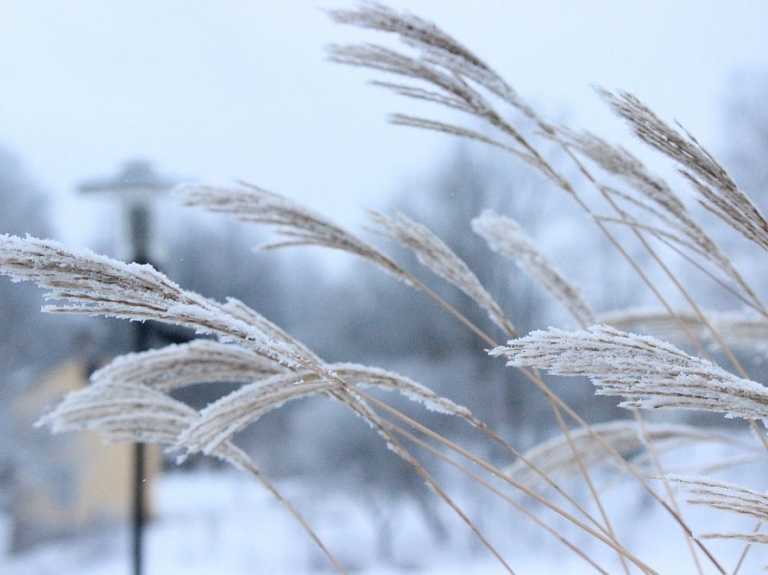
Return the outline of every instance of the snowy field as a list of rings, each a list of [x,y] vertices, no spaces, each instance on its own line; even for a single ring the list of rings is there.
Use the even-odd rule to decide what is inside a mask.
[[[158,488],[158,513],[148,530],[145,571],[146,575],[188,575],[221,574],[229,575],[330,573],[335,572],[279,502],[247,476],[231,471],[186,473],[167,473]],[[324,541],[350,571],[366,575],[391,575],[402,572],[417,575],[494,575],[506,572],[481,546],[467,528],[445,510],[448,539],[440,544],[413,503],[402,503],[392,512],[392,557],[382,562],[377,544],[378,521],[362,501],[343,496],[320,496],[289,482],[280,484],[280,488],[302,511]],[[597,573],[583,561],[564,550],[552,539],[491,498],[479,498],[457,479],[451,492],[508,560],[516,574]],[[678,527],[661,515],[634,486],[621,481],[606,489],[605,506],[616,511],[611,515],[615,527],[632,550],[662,574],[696,573]],[[129,575],[127,530],[117,530],[37,547],[25,553],[0,557],[0,573],[7,575]],[[624,572],[612,555],[556,518],[547,519],[592,556],[610,573]],[[736,543],[708,543],[731,574],[743,546]],[[728,479],[764,489],[754,478],[766,476],[764,466],[750,466],[731,474]],[[768,553],[754,548],[739,573],[755,573],[768,563]],[[696,508],[685,512],[695,530],[710,530],[712,516]],[[725,524],[725,530],[754,528],[754,523],[737,519]],[[705,564],[705,573],[716,572]],[[7,522],[0,522],[0,529],[7,528]]]

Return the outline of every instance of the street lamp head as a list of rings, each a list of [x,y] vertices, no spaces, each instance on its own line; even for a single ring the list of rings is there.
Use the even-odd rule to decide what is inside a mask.
[[[152,200],[176,185],[180,180],[160,175],[154,171],[151,162],[144,160],[132,160],[124,163],[120,172],[115,176],[95,178],[81,183],[77,190],[84,195],[109,195],[120,200],[124,204],[132,261],[147,263],[150,258],[151,228],[149,204]]]
[[[148,201],[157,194],[168,190],[181,181],[179,180],[158,174],[153,168],[151,162],[141,159],[136,159],[124,163],[120,172],[114,176],[95,178],[81,183],[78,189],[82,194],[103,193],[110,193],[124,201],[131,203]]]

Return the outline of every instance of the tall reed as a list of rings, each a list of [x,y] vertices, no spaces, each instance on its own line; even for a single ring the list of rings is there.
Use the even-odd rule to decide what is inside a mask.
[[[413,252],[424,267],[474,300],[495,325],[495,334],[481,329],[394,258],[357,235],[280,195],[246,184],[230,188],[183,184],[174,191],[180,202],[270,228],[283,238],[263,249],[313,245],[346,252],[369,262],[435,301],[484,342],[492,362],[499,357],[529,380],[547,400],[562,434],[523,452],[462,406],[399,374],[366,365],[327,362],[285,331],[234,298],[221,303],[187,291],[148,265],[126,264],[83,250],[71,250],[49,239],[0,237],[0,271],[16,280],[31,280],[46,288],[47,312],[109,316],[143,321],[148,319],[190,327],[211,338],[120,357],[93,374],[90,387],[71,394],[38,422],[56,432],[97,428],[107,441],[160,442],[185,457],[198,452],[216,456],[254,475],[287,506],[340,572],[346,568],[232,439],[246,426],[289,401],[317,395],[338,402],[365,420],[398,456],[408,462],[511,574],[516,558],[507,557],[422,462],[434,454],[519,513],[520,521],[531,521],[598,572],[659,573],[665,570],[638,556],[619,536],[594,469],[608,464],[632,480],[679,527],[681,552],[689,553],[698,572],[737,573],[740,564],[728,570],[708,544],[712,538],[741,540],[744,557],[751,544],[768,542],[758,528],[768,515],[766,495],[710,477],[669,475],[661,457],[669,451],[723,442],[758,459],[765,457],[768,388],[750,378],[734,350],[763,344],[768,330],[768,308],[674,188],[631,153],[591,133],[563,126],[542,116],[480,58],[429,21],[376,4],[364,3],[358,9],[329,11],[333,21],[395,36],[403,46],[398,50],[374,44],[330,47],[332,61],[386,73],[373,83],[403,96],[464,113],[466,121],[394,114],[393,123],[442,132],[498,148],[542,173],[555,192],[567,196],[600,230],[659,305],[654,309],[629,309],[596,314],[578,286],[562,272],[517,221],[489,210],[477,215],[471,227],[506,266],[509,259],[566,309],[577,328],[518,333],[511,317],[465,263],[427,227],[400,214],[370,213],[369,231]],[[599,90],[598,95],[641,141],[671,161],[691,187],[699,204],[749,241],[768,250],[768,221],[718,162],[691,134],[662,120],[633,95]],[[428,409],[459,418],[508,452],[508,466],[503,469],[392,407],[373,390],[394,391]],[[617,396],[635,418],[592,426],[553,390],[542,374],[589,377],[599,394]],[[644,410],[701,410],[744,419],[754,432],[754,446],[695,426],[645,421]],[[744,532],[694,532],[680,501],[753,518],[758,527]],[[250,382],[198,412],[168,395],[181,386],[214,381]],[[680,261],[742,305],[744,312],[724,312],[705,308]],[[611,551],[617,559],[607,568],[572,535],[554,526],[566,522]],[[572,165],[565,171],[546,158],[554,146]],[[626,249],[629,240],[642,247],[653,271]],[[572,491],[574,475],[586,486],[587,499]],[[692,348],[692,356],[664,339]]]

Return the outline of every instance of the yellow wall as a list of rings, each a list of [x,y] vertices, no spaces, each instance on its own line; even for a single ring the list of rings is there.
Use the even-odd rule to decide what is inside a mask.
[[[38,532],[43,538],[121,521],[128,521],[132,508],[133,444],[103,445],[96,432],[65,433],[50,439],[55,447],[46,450],[49,461],[37,461],[34,470],[19,469],[17,475],[17,492],[13,505],[15,527]],[[21,398],[14,407],[18,417],[30,426],[37,418],[54,405],[67,393],[87,385],[84,364],[76,361],[68,361],[46,375],[32,391]],[[145,446],[146,493],[145,508],[151,518],[153,509],[152,494],[156,479],[161,469],[161,454],[159,446],[149,445]],[[48,433],[48,430],[35,430],[36,433]],[[31,461],[35,461],[35,454],[29,454]]]

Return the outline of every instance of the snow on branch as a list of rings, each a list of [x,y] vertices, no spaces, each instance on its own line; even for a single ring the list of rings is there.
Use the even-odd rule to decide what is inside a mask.
[[[727,416],[768,420],[768,388],[758,383],[737,377],[711,362],[688,355],[670,344],[649,336],[641,336],[620,331],[606,325],[599,325],[580,331],[571,332],[552,328],[547,331],[536,331],[525,337],[509,342],[508,347],[498,347],[489,353],[495,356],[505,356],[510,366],[527,366],[544,369],[553,374],[565,376],[588,376],[598,388],[597,394],[625,396],[622,407],[651,409],[664,408],[698,409],[723,413]]]

